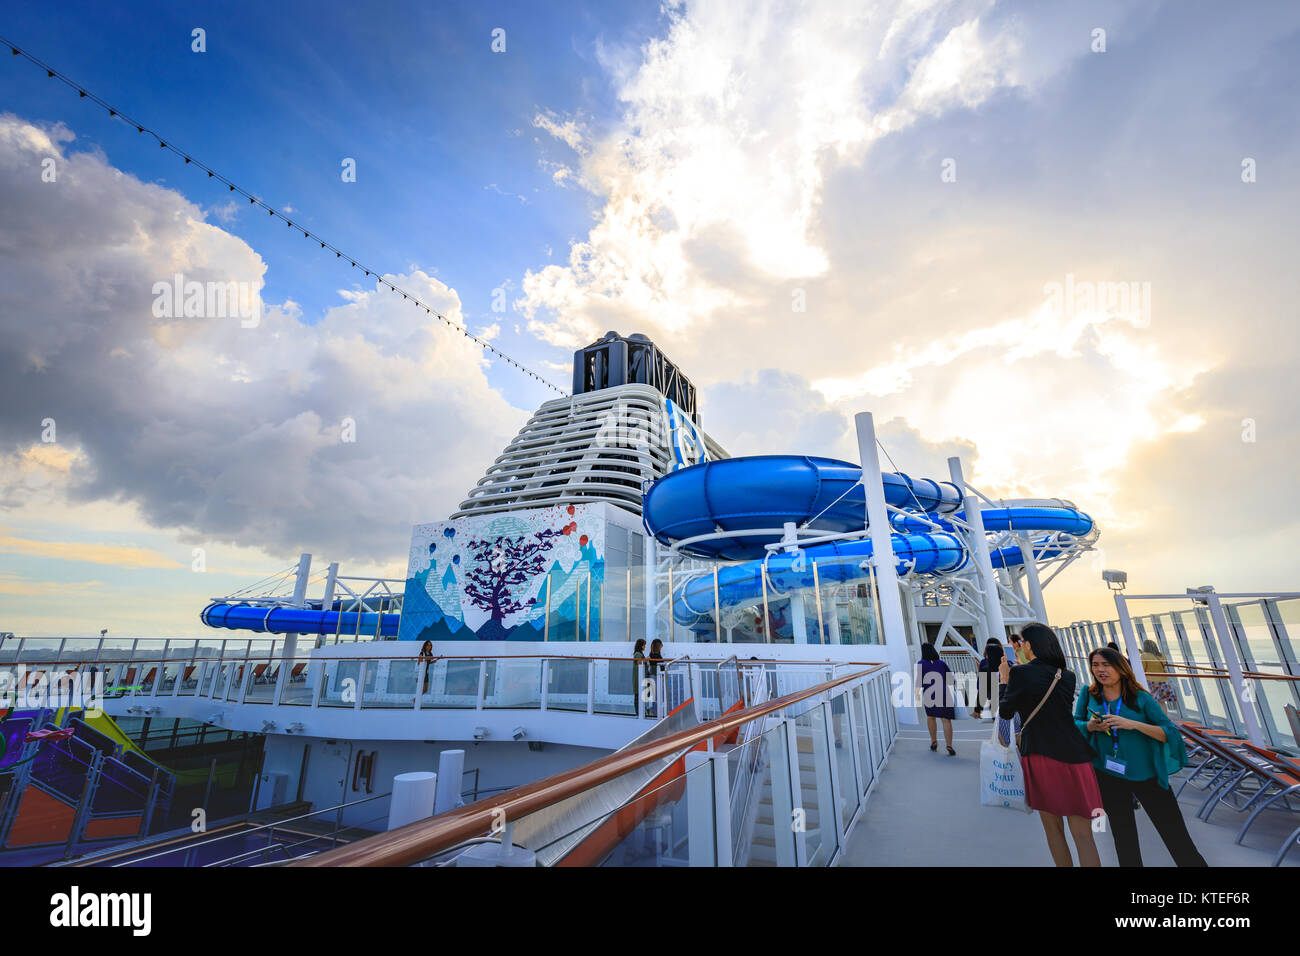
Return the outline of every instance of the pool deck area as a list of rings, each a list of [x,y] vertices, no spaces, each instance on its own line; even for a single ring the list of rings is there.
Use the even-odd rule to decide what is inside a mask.
[[[893,750],[862,815],[848,836],[839,866],[967,866],[1032,867],[1053,865],[1038,816],[978,804],[980,745],[991,734],[991,722],[966,719],[953,721],[955,757],[946,754],[940,728],[938,753],[929,752],[929,737],[924,725],[901,725]],[[1266,811],[1252,826],[1243,845],[1233,843],[1247,816],[1224,805],[1217,807],[1207,824],[1195,816],[1206,795],[1192,784],[1179,799],[1192,838],[1211,867],[1268,867],[1285,837],[1300,824],[1300,813]],[[1152,867],[1172,867],[1174,863],[1144,812],[1136,812],[1144,865]],[[1095,838],[1103,866],[1118,866],[1113,841],[1108,833],[1097,833]],[[1283,867],[1300,867],[1299,847],[1284,860]]]

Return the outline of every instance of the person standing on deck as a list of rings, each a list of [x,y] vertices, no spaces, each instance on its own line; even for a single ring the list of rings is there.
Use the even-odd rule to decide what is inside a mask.
[[[1053,631],[1045,625],[1033,622],[1022,629],[1019,645],[1028,662],[1013,668],[1005,657],[1000,666],[1000,716],[1008,719],[1018,715],[1022,721],[1019,745],[1027,805],[1038,812],[1053,860],[1059,868],[1074,865],[1065,833],[1067,823],[1081,866],[1100,867],[1100,860],[1092,834],[1092,818],[1102,811],[1102,801],[1092,763],[1095,754],[1075,727],[1071,710],[1076,682]]]
[[[953,739],[952,720],[955,716],[955,698],[949,682],[949,669],[943,661],[932,643],[926,642],[921,645],[921,659],[918,665],[918,685],[921,689],[922,701],[927,718],[927,726],[931,740],[930,751],[937,751],[936,720],[942,720],[948,755],[953,756],[956,752],[952,745]]]
[[[974,714],[975,719],[982,719],[982,712],[992,699],[996,678],[1004,653],[1002,645],[993,637],[986,642],[983,658],[979,661],[977,669],[978,682],[976,691],[977,699]]]
[[[1142,867],[1133,800],[1138,797],[1174,861],[1179,867],[1204,867],[1208,865],[1193,842],[1167,778],[1188,763],[1183,737],[1152,695],[1141,689],[1128,662],[1116,651],[1100,647],[1089,654],[1089,667],[1095,680],[1087,692],[1080,695],[1074,715],[1077,728],[1086,736],[1096,753],[1093,765],[1121,867]]]

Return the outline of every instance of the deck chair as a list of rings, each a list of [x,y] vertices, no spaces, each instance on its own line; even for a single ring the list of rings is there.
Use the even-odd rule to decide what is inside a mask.
[[[303,675],[303,672],[307,666],[306,662],[300,662],[294,666],[289,676],[289,680],[292,682],[302,681],[306,679]]]
[[[1291,809],[1289,797],[1300,790],[1300,760],[1278,752],[1246,743],[1245,747],[1255,755],[1269,764],[1272,771],[1272,780],[1270,785],[1261,787],[1259,793],[1251,802],[1259,802],[1239,832],[1235,842],[1241,844],[1247,831],[1261,813],[1279,800],[1283,800],[1287,809]],[[1270,789],[1276,789],[1266,800],[1258,800]]]
[[[1209,795],[1196,814],[1207,822],[1219,804],[1225,804],[1242,813],[1260,804],[1238,836],[1238,843],[1261,809],[1300,790],[1300,777],[1289,772],[1292,768],[1282,769],[1276,762],[1277,754],[1254,746],[1244,740],[1204,734],[1204,727],[1199,730],[1180,727],[1183,732],[1199,737],[1201,742],[1221,760],[1222,768],[1216,779],[1217,786],[1212,782]],[[1233,798],[1243,802],[1234,805]]]

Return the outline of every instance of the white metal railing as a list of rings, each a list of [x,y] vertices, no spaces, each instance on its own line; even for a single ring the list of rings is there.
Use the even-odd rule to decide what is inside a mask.
[[[1300,751],[1300,726],[1292,726],[1295,713],[1300,707],[1300,666],[1293,634],[1300,632],[1300,594],[1223,594],[1197,589],[1181,595],[1119,595],[1116,604],[1124,609],[1121,617],[1104,622],[1079,621],[1056,630],[1081,685],[1091,683],[1087,659],[1093,649],[1114,643],[1134,664],[1171,716],[1246,735],[1257,745]],[[1159,601],[1165,609],[1138,616],[1128,615],[1129,601]]]
[[[697,721],[714,719],[743,700],[747,703],[808,688],[832,676],[835,666],[827,662],[698,660],[685,656],[667,660],[658,668],[648,700],[642,685],[645,675],[632,658],[536,655],[420,658],[416,656],[330,656],[327,648],[289,658],[278,658],[265,647],[277,642],[222,641],[219,648],[189,642],[190,656],[167,658],[179,648],[134,647],[124,652],[109,647],[99,658],[87,659],[76,653],[47,655],[50,648],[36,644],[0,661],[0,689],[23,691],[25,705],[35,706],[54,689],[54,677],[67,673],[101,680],[109,698],[127,698],[143,712],[168,700],[199,699],[259,708],[385,710],[476,710],[515,709],[582,713],[657,720],[690,703]]]
[[[866,805],[898,730],[889,701],[889,670],[882,665],[850,665],[837,675],[779,700],[753,705],[700,726],[684,730],[483,801],[295,864],[309,866],[352,865],[410,865],[445,859],[448,853],[472,847],[479,857],[509,850],[510,861],[573,865],[732,866],[736,865],[833,866]],[[650,767],[650,783],[633,787],[634,796],[611,805],[605,797],[632,773],[644,778]],[[761,720],[763,730],[740,743],[741,728]],[[746,793],[762,795],[749,819],[744,808],[754,803]]]

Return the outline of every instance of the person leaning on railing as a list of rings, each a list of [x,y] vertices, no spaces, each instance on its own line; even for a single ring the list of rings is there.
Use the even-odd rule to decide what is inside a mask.
[[[1133,800],[1139,799],[1177,866],[1204,867],[1208,865],[1192,841],[1168,778],[1188,763],[1184,739],[1154,697],[1141,688],[1128,662],[1117,651],[1100,647],[1089,654],[1089,668],[1095,681],[1086,693],[1080,694],[1075,710],[1075,723],[1096,753],[1093,764],[1120,866],[1142,867]]]
[[[1167,678],[1152,678],[1152,674],[1168,673],[1167,661],[1155,641],[1148,638],[1143,643],[1140,656],[1143,668],[1148,677],[1148,684],[1151,690],[1151,695],[1165,708],[1172,704],[1176,704],[1177,697],[1172,684]]]
[[[656,683],[655,678],[657,674],[665,665],[665,659],[662,654],[663,640],[655,639],[652,643],[646,665],[646,677],[649,682],[648,689],[650,699],[647,703],[647,716],[657,716],[656,696]]]
[[[645,663],[645,654],[646,640],[642,637],[635,642],[633,656],[633,689],[635,704],[635,712],[640,714],[642,695],[641,691],[643,678],[642,674]]]

